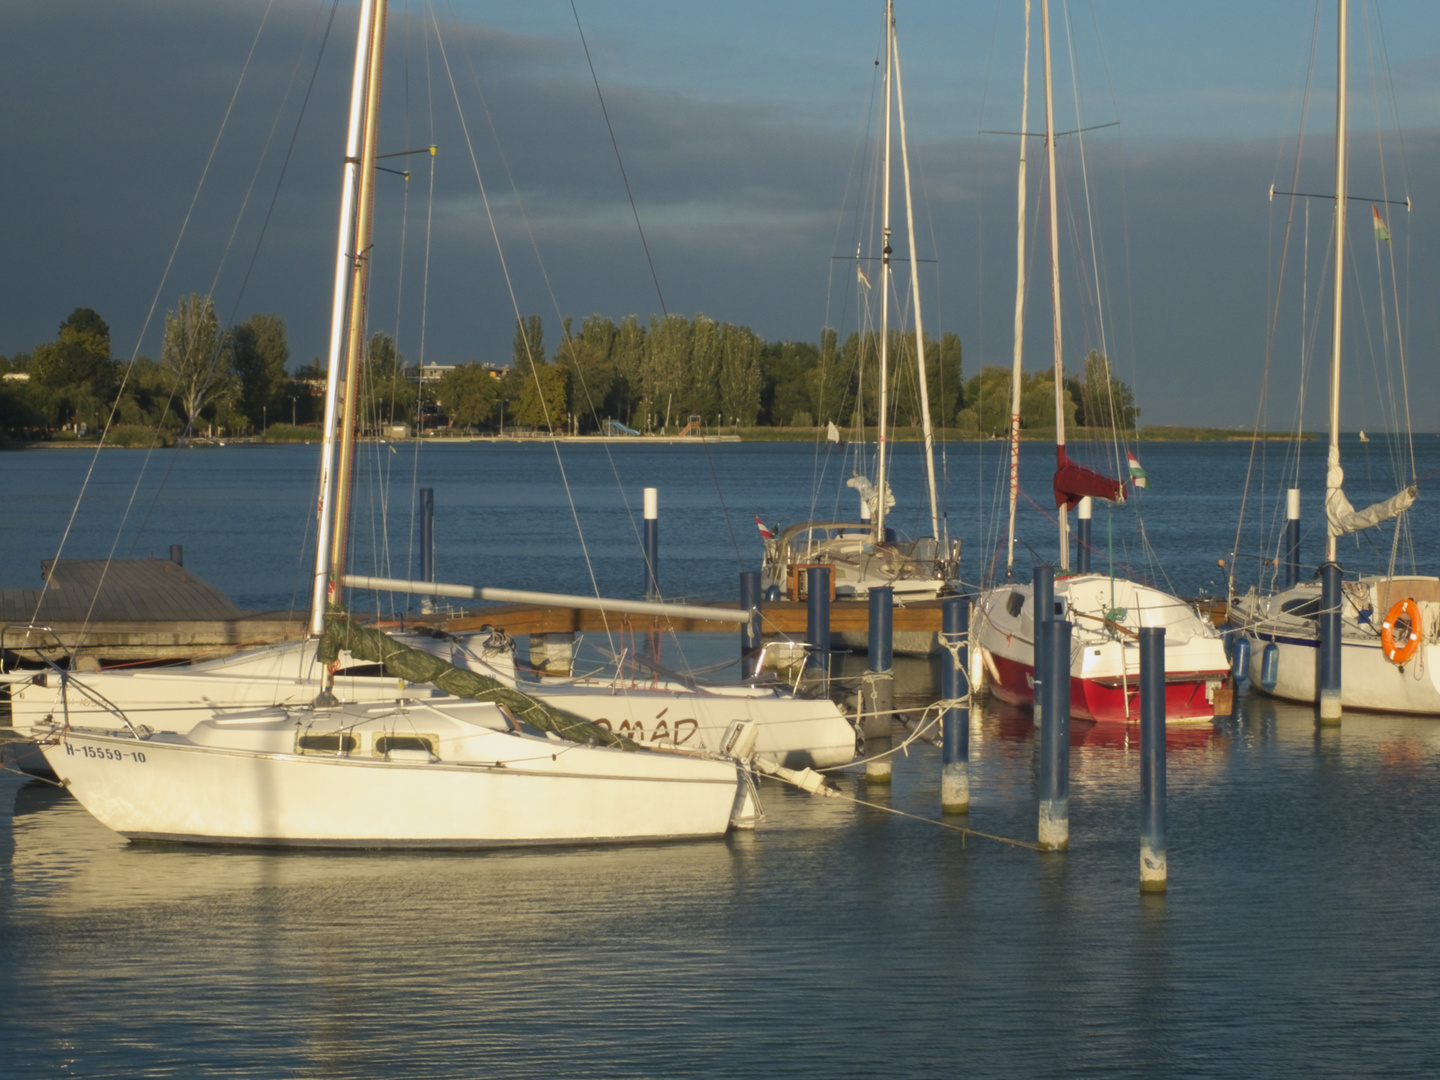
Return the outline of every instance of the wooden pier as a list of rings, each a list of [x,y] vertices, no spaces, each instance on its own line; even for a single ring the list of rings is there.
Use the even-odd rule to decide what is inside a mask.
[[[68,652],[78,667],[170,660],[187,660],[227,654],[242,648],[305,636],[307,622],[304,613],[243,611],[214,587],[167,558],[143,560],[44,560],[41,565],[44,588],[0,590],[0,623],[6,664],[15,659],[64,661]]]

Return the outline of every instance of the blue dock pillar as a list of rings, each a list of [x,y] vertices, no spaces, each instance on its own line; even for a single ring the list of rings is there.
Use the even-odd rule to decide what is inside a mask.
[[[968,813],[970,801],[968,769],[969,745],[970,695],[965,682],[968,672],[967,639],[970,611],[969,597],[951,596],[942,601],[941,699],[949,703],[942,717],[942,755],[941,808],[943,813]]]
[[[889,587],[871,588],[868,594],[868,642],[869,664],[862,686],[861,700],[862,730],[867,782],[888,783],[892,780],[891,733],[894,709],[893,638],[893,589]]]
[[[1076,542],[1076,565],[1078,574],[1089,574],[1091,569],[1091,541],[1093,502],[1092,497],[1084,496],[1078,503]]]
[[[1071,625],[1065,620],[1052,618],[1042,624],[1040,636],[1044,640],[1046,669],[1040,685],[1044,700],[1042,711],[1038,841],[1042,850],[1063,851],[1068,847],[1068,811]]]
[[[434,582],[434,536],[433,532],[434,510],[434,488],[419,488],[420,544],[420,580],[427,582]]]
[[[1034,720],[1037,725],[1043,723],[1043,692],[1042,685],[1047,668],[1045,660],[1045,643],[1042,627],[1045,622],[1054,619],[1054,598],[1053,594],[1054,570],[1052,566],[1035,566],[1033,570],[1032,587],[1034,640],[1033,649],[1034,670],[1032,687]]]
[[[751,613],[750,621],[742,626],[740,636],[740,654],[743,662],[753,656],[762,646],[761,612],[762,606],[761,573],[757,571],[741,571],[739,576],[740,582],[740,608]]]
[[[658,488],[645,488],[643,498],[643,515],[644,519],[643,550],[645,565],[645,600],[660,600],[660,590],[658,580]]]
[[[1165,628],[1143,627],[1139,631],[1140,669],[1141,757],[1142,814],[1140,845],[1140,892],[1165,892],[1167,887],[1167,870],[1165,829],[1166,767]]]
[[[828,682],[831,646],[830,629],[830,567],[811,567],[806,570],[807,604],[807,640],[810,650],[806,668],[824,682]]]
[[[1322,726],[1337,725],[1341,722],[1342,666],[1341,653],[1342,571],[1338,563],[1327,562],[1321,566],[1322,600],[1318,624],[1319,633],[1318,682],[1319,721]]]
[[[1299,583],[1300,515],[1300,489],[1292,488],[1287,490],[1287,517],[1284,550],[1284,588],[1288,589]]]

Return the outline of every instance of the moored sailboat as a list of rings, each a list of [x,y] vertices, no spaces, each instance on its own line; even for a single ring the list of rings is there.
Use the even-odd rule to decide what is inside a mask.
[[[1274,696],[1318,704],[1322,721],[1338,720],[1343,708],[1430,714],[1440,713],[1440,578],[1401,573],[1389,572],[1342,582],[1338,556],[1338,538],[1397,520],[1412,506],[1419,492],[1415,482],[1381,502],[1357,511],[1345,494],[1340,450],[1342,338],[1348,189],[1348,2],[1338,0],[1332,334],[1328,392],[1328,446],[1326,464],[1326,554],[1319,575],[1335,584],[1333,599],[1322,582],[1300,582],[1292,569],[1290,585],[1269,595],[1254,587],[1230,598],[1228,620],[1242,637],[1252,682]],[[1377,248],[1392,241],[1377,206],[1373,208]]]
[[[91,710],[69,713],[68,677],[61,677],[60,709],[32,727],[48,763],[78,800],[100,820],[127,837],[207,843],[312,846],[486,847],[495,845],[635,840],[722,835],[736,814],[753,811],[751,783],[732,758],[641,750],[621,736],[512,691],[474,702],[413,693],[391,679],[387,700],[345,705],[335,696],[337,649],[320,655],[319,693],[309,703],[261,710],[205,701],[206,689],[228,698],[231,684],[192,676],[193,695],[170,714],[171,725],[157,728],[97,694]],[[312,630],[323,633],[343,595],[349,454],[355,428],[355,361],[364,324],[364,282],[368,253],[369,179],[372,174],[387,0],[365,0],[360,13],[342,193],[326,414]],[[344,409],[339,409],[340,350],[348,322],[349,368]],[[740,755],[754,730],[736,724]],[[340,437],[338,478],[333,471],[336,432]]]
[[[1055,132],[1051,68],[1048,0],[1042,0],[1045,118],[1049,205],[1049,231],[1056,410],[1056,467],[1052,483],[1059,530],[1060,568],[1054,582],[1053,611],[1036,611],[1033,584],[1010,580],[982,591],[976,602],[970,632],[993,693],[1002,700],[1021,705],[1034,704],[1035,644],[1039,623],[1060,617],[1073,623],[1070,671],[1072,716],[1098,721],[1131,722],[1139,720],[1139,628],[1165,628],[1166,721],[1210,720],[1226,676],[1226,662],[1219,632],[1189,604],[1154,587],[1109,574],[1070,574],[1068,510],[1094,499],[1124,502],[1124,484],[1075,463],[1067,455],[1056,183]],[[1016,509],[1019,491],[1020,397],[1024,300],[1024,237],[1026,193],[1025,119],[1028,112],[1029,4],[1026,0],[1026,89],[1022,106],[1015,324],[1010,435],[1008,579],[1013,577]]]

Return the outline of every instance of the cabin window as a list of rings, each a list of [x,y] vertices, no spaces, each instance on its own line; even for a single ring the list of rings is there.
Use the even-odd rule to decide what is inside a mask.
[[[352,664],[336,672],[336,676],[357,677],[378,677],[386,675],[383,665],[375,663],[365,663],[363,664]]]
[[[437,757],[438,737],[433,734],[400,734],[377,735],[374,740],[373,748],[374,756],[384,758],[396,752],[421,753]]]
[[[1006,610],[1011,617],[1018,618],[1020,615],[1024,605],[1024,594],[1018,591],[1012,591],[1007,601]]]
[[[358,749],[359,741],[357,737],[351,734],[331,733],[300,733],[297,738],[297,750],[301,753],[351,753]]]
[[[1321,609],[1323,601],[1321,597],[1293,599],[1283,603],[1281,609],[1283,613],[1307,619],[1316,617]]]

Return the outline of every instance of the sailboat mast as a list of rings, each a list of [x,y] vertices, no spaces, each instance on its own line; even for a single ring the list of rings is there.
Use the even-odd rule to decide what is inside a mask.
[[[1042,0],[1042,24],[1047,162],[1049,195],[1049,228],[1052,298],[1052,316],[1055,372],[1056,434],[1057,449],[1065,447],[1064,375],[1058,245],[1055,140],[1053,104],[1049,0]],[[1057,510],[1059,533],[1059,561],[1062,572],[1069,570],[1068,511],[1062,504]]]
[[[344,342],[356,192],[363,123],[366,110],[365,91],[378,0],[365,0],[360,11],[343,173],[328,359],[317,522],[317,548],[312,597],[310,630],[313,635],[324,633],[324,621],[329,595],[334,516],[331,512],[335,487],[334,466],[336,460],[341,353]]]
[[[884,523],[886,506],[886,425],[888,404],[888,298],[890,293],[891,255],[889,214],[890,210],[890,165],[894,22],[892,0],[886,0],[885,47],[886,51],[885,88],[885,112],[882,178],[882,223],[881,328],[879,355],[879,413],[877,435],[877,502],[874,517],[874,538],[883,542],[885,535]]]
[[[1329,456],[1332,461],[1338,460],[1339,422],[1345,233],[1347,193],[1347,81],[1348,69],[1347,36],[1348,0],[1338,0],[1337,95],[1335,159],[1335,248],[1329,402]],[[1338,537],[1333,529],[1327,529],[1326,560],[1333,562],[1337,556]]]
[[[1019,488],[1018,474],[1024,315],[1027,160],[1028,85],[1030,32],[1030,0],[1025,0],[1025,42],[1022,75],[1022,111],[1017,188],[1017,279],[1015,305],[1010,434],[1010,456],[1007,579],[1013,570],[1015,542],[1015,526]]]
[[[903,85],[898,54],[898,35],[892,34],[891,39],[902,156],[902,166],[911,268],[912,297],[914,306],[918,380],[932,536],[941,540],[938,516],[938,503],[934,459],[934,439],[929,400],[917,256],[903,98]]]
[[[366,115],[361,149],[354,253],[351,265],[349,319],[339,462],[337,473],[332,569],[338,595],[343,588],[346,559],[355,438],[358,431],[360,363],[365,343],[368,273],[370,262],[379,99],[384,52],[386,0],[374,0],[376,11],[373,25],[366,93]]]

